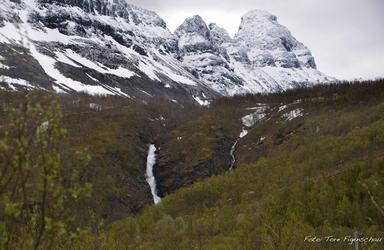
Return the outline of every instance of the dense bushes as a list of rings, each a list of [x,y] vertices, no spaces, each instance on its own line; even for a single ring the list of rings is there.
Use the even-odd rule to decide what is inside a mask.
[[[66,130],[62,128],[61,122],[62,116],[58,102],[52,95],[46,95],[41,101],[36,93],[30,93],[18,108],[6,107],[6,118],[8,122],[2,129],[2,138],[0,142],[0,245],[2,249],[33,249],[52,248],[73,237],[77,234],[75,227],[78,217],[72,211],[76,208],[75,204],[84,198],[90,197],[91,187],[89,183],[80,183],[79,173],[89,160],[85,152],[77,151],[75,155],[69,158],[62,158],[62,140],[65,136]]]

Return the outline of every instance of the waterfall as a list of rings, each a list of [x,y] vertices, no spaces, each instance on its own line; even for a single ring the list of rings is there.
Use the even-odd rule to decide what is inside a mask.
[[[241,133],[240,133],[239,137],[235,142],[230,151],[231,160],[231,164],[229,169],[230,171],[233,170],[234,165],[235,167],[236,159],[234,153],[236,149],[236,147],[240,139],[244,137],[248,134],[248,131],[243,128]]]
[[[236,159],[234,153],[237,145],[240,138],[238,138],[235,142],[230,151],[231,160],[231,164],[229,170],[231,171],[235,165],[236,161]]]
[[[161,198],[157,195],[156,187],[156,183],[155,178],[153,174],[153,166],[155,165],[156,161],[156,156],[155,151],[156,153],[156,149],[155,145],[151,144],[149,147],[147,159],[146,170],[146,180],[150,187],[153,198],[155,205],[161,202]]]

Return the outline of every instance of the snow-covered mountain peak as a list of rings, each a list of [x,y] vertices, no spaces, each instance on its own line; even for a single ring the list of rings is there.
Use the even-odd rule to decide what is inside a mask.
[[[303,67],[316,69],[316,65],[313,57],[307,47],[295,39],[287,28],[277,22],[277,17],[265,11],[255,10],[247,13],[242,17],[242,21],[238,31],[235,36],[235,40],[240,44],[242,44],[243,48],[247,53],[250,61],[259,66],[277,66],[287,68],[298,68]]]
[[[235,39],[245,42],[249,47],[254,47],[255,45],[260,48],[269,49],[277,49],[282,48],[286,50],[291,50],[293,46],[296,46],[298,42],[292,36],[288,29],[277,22],[277,17],[265,11],[255,10],[247,13],[243,16],[239,29],[235,36]],[[281,38],[287,39],[289,43],[285,47],[282,43]]]
[[[115,16],[120,16],[118,17],[126,18],[135,24],[141,24],[160,27],[164,29],[168,29],[165,22],[161,17],[160,18],[156,12],[144,9],[135,5],[127,3],[127,0],[113,0],[113,5],[112,9]]]
[[[188,18],[176,29],[174,33],[178,38],[178,47],[181,52],[185,52],[202,51],[210,49],[212,46],[212,42],[211,35],[210,31],[205,22],[199,15],[195,15],[194,17]]]
[[[175,31],[175,35],[179,37],[187,33],[193,33],[201,36],[206,39],[210,39],[210,34],[207,25],[200,15],[196,15],[194,16],[186,19]]]
[[[271,22],[275,22],[277,21],[277,17],[274,15],[266,11],[262,10],[253,10],[248,12],[242,16],[242,24],[251,23],[257,21],[264,20],[262,19],[267,20]]]

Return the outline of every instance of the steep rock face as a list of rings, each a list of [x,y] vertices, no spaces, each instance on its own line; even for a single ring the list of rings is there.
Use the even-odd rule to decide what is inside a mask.
[[[47,8],[50,8],[55,5],[63,7],[77,7],[85,12],[89,14],[98,15],[96,14],[107,16],[116,17],[120,17],[124,19],[129,23],[132,23],[136,25],[144,24],[145,25],[151,25],[156,27],[160,27],[166,30],[166,25],[165,21],[158,16],[155,12],[151,11],[129,4],[124,0],[58,0],[54,1],[50,0],[38,0],[37,3]]]
[[[91,0],[60,0],[53,2],[49,0],[38,0],[40,8],[44,8],[44,11],[33,11],[32,23],[42,22],[46,28],[58,28],[61,33],[72,35],[78,35],[84,37],[91,37],[97,33],[111,36],[118,42],[123,45],[132,45],[132,39],[138,38],[141,42],[158,45],[165,44],[170,49],[175,49],[175,40],[173,36],[166,27],[165,21],[158,16],[155,12],[146,10],[136,6],[129,4],[124,0],[117,0],[113,1],[103,0],[99,1]]]
[[[196,16],[187,19],[176,29],[175,33],[178,38],[179,59],[188,70],[190,72],[197,78],[201,80],[212,89],[224,95],[228,95],[228,89],[235,88],[240,84],[241,86],[241,81],[233,72],[228,63],[228,56],[225,48],[221,46],[222,43],[232,41],[225,29],[221,28],[214,24],[209,25],[209,28],[200,16]]]
[[[232,40],[232,39],[228,33],[224,28],[220,27],[215,23],[211,23],[210,25],[209,23],[209,28],[213,43],[216,45],[220,45],[224,43],[231,42]]]
[[[275,66],[289,68],[297,68],[304,67],[317,69],[309,49],[299,42],[293,37],[288,29],[277,22],[277,17],[267,12],[256,10],[247,13],[243,16],[239,30],[235,36],[235,41],[240,44],[246,49],[248,57],[251,63],[260,66]]]
[[[169,158],[160,151],[158,162],[154,169],[154,174],[157,181],[157,185],[158,195],[164,197],[165,195],[173,193],[182,187],[191,185],[196,182],[207,179],[214,175],[224,174],[229,169],[230,163],[230,157],[228,153],[231,141],[227,140],[220,140],[215,143],[214,150],[214,154],[208,158],[201,159],[198,164],[194,165],[192,169],[185,166],[185,162],[181,161],[170,161]]]
[[[208,27],[200,16],[197,15],[193,17],[186,19],[183,24],[176,29],[175,34],[178,38],[178,49],[182,52],[195,52],[208,50],[212,48],[212,43],[210,33]]]

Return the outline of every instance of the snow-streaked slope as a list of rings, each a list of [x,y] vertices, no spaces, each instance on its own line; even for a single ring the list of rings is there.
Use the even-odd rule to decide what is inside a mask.
[[[21,79],[16,79],[6,76],[0,76],[0,82],[4,82],[4,83],[8,84],[8,85],[11,89],[16,90],[18,86],[19,87],[24,87],[30,89],[34,88],[34,86],[30,84],[30,83],[25,80]]]
[[[56,80],[56,84],[68,90],[74,90],[80,92],[86,92],[90,94],[97,95],[114,95],[114,93],[106,89],[101,86],[85,85],[78,81],[73,80],[64,76],[55,66],[56,60],[37,51],[33,44],[30,49],[32,55],[40,64],[43,68],[47,75],[51,77]]]
[[[93,9],[89,6],[81,5],[79,1],[63,0],[52,2],[41,0],[21,0],[20,4],[7,0],[0,4],[3,11],[0,15],[0,43],[9,45],[26,47],[34,58],[40,65],[47,76],[54,80],[51,84],[51,88],[63,92],[80,91],[92,94],[131,96],[144,96],[162,95],[173,100],[181,99],[197,103],[196,96],[205,104],[217,95],[186,70],[176,58],[174,53],[176,42],[175,36],[167,29],[165,23],[156,13],[128,4],[126,0],[108,1],[88,1],[94,3]],[[13,13],[17,14],[21,21],[14,25]],[[39,85],[38,81],[32,81],[32,85]],[[145,82],[153,80],[146,88]],[[99,73],[105,76],[95,78]],[[100,3],[101,7],[96,5]]]

